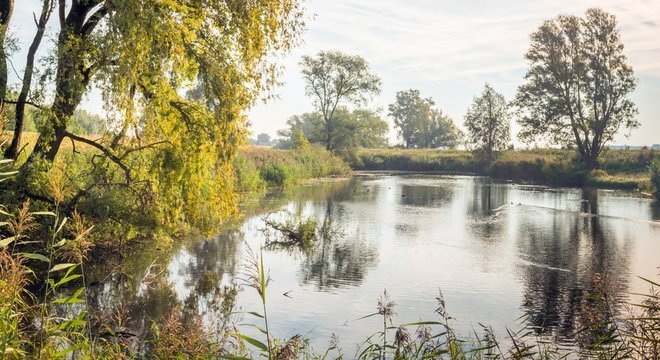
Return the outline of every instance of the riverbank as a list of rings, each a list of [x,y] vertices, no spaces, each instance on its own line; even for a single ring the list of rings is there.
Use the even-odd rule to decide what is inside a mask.
[[[648,192],[653,191],[648,170],[651,162],[658,154],[651,150],[607,151],[602,157],[600,169],[586,174],[580,167],[573,150],[552,149],[532,150],[514,150],[504,151],[496,160],[489,164],[475,157],[469,151],[422,149],[357,149],[349,163],[354,170],[363,171],[407,171],[490,176],[495,179],[537,183],[559,186],[589,186],[613,189],[638,190]]]

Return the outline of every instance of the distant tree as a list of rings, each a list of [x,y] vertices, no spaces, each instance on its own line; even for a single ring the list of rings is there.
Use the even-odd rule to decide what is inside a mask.
[[[86,111],[84,110],[78,109],[74,111],[72,122],[71,125],[71,130],[79,134],[104,134],[107,130],[107,124],[105,120],[101,116]]]
[[[510,142],[510,115],[505,97],[496,91],[487,83],[480,97],[475,97],[472,104],[465,115],[464,120],[464,125],[467,131],[467,144],[469,148],[472,148],[484,153],[487,158],[491,159],[495,151],[501,151],[506,149]]]
[[[282,138],[277,145],[278,148],[291,148],[296,140],[296,138],[302,136],[310,142],[315,143],[324,143],[325,139],[323,134],[324,128],[323,121],[319,113],[302,113],[304,114],[290,116],[286,123],[288,127],[278,130],[276,134]]]
[[[357,109],[352,112],[351,117],[353,121],[357,124],[357,131],[355,134],[355,146],[370,148],[375,148],[387,146],[387,135],[389,131],[389,124],[381,118],[378,114],[369,110]]]
[[[526,82],[518,90],[515,102],[520,110],[519,121],[522,128],[519,137],[524,140],[531,140],[542,137],[553,143],[565,144],[573,142],[585,167],[591,169],[598,167],[598,158],[605,146],[621,128],[630,129],[638,127],[639,123],[636,119],[637,109],[627,96],[635,89],[637,81],[631,67],[627,64],[617,26],[615,17],[599,9],[588,9],[584,18],[568,15],[562,15],[544,22],[538,30],[531,35],[531,44],[526,56],[530,66],[525,77]]]
[[[455,148],[459,143],[462,137],[462,133],[456,126],[453,120],[448,116],[442,113],[440,110],[432,109],[430,121],[426,124],[426,128],[422,132],[423,135],[420,140],[419,147],[424,148]]]
[[[335,110],[332,121],[333,125],[331,136],[332,141],[330,148],[338,152],[359,146],[364,147],[379,147],[387,144],[388,125],[374,111],[359,109],[352,111],[342,105]],[[287,128],[277,131],[284,139],[277,147],[286,148],[292,147],[296,137],[301,134],[311,143],[316,143],[326,145],[327,138],[326,133],[327,129],[321,115],[317,113],[307,113],[299,115],[294,115],[287,120]]]
[[[336,129],[338,118],[334,116],[339,105],[348,103],[357,105],[364,104],[367,95],[379,94],[381,82],[379,77],[369,71],[368,63],[362,57],[347,55],[337,51],[321,51],[315,57],[303,56],[301,61],[302,73],[306,84],[305,89],[307,95],[313,98],[315,106],[324,124],[324,144],[328,150],[334,150]]]
[[[430,98],[422,98],[419,91],[415,89],[411,89],[397,92],[395,102],[388,106],[389,115],[393,120],[399,136],[404,142],[405,148],[423,148],[454,147],[457,145],[461,135],[458,129],[450,118],[434,107],[436,103]]]
[[[266,133],[261,133],[259,134],[258,134],[256,139],[253,142],[254,145],[267,146],[271,146],[272,144],[272,140],[270,135]]]

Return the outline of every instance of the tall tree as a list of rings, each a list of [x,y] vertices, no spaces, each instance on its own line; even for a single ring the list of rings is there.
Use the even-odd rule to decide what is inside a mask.
[[[76,141],[83,141],[67,129],[74,111],[93,83],[102,88],[106,102],[123,115],[119,127],[135,127],[137,116],[146,122],[139,131],[161,136],[168,132],[182,129],[205,132],[211,140],[225,132],[225,140],[235,137],[229,133],[243,131],[234,125],[243,118],[240,112],[254,100],[255,95],[274,84],[273,76],[277,70],[275,64],[269,61],[268,53],[286,51],[292,46],[303,24],[300,8],[296,0],[277,1],[265,0],[250,2],[220,1],[185,3],[181,1],[99,0],[59,0],[57,9],[59,29],[50,63],[40,72],[54,75],[54,92],[51,105],[47,107],[48,116],[28,164],[37,157],[52,163],[63,139],[69,137]],[[207,100],[204,104],[184,98],[179,93],[194,80],[198,81]],[[48,21],[53,2],[45,0],[37,32],[44,33],[41,24]],[[99,143],[91,144],[107,155],[113,151]],[[30,49],[39,47],[40,35],[35,37]],[[180,133],[183,142],[187,134]]]
[[[435,102],[430,98],[423,98],[418,90],[412,89],[397,92],[395,102],[388,106],[389,115],[393,120],[399,136],[404,142],[405,148],[422,148],[455,147],[458,143],[460,136],[460,132],[451,119],[439,110],[435,108]]]
[[[44,0],[42,4],[42,8],[40,16],[37,21],[35,17],[35,24],[37,28],[36,32],[28,50],[27,58],[22,81],[21,89],[16,102],[15,113],[14,133],[10,144],[5,152],[5,157],[13,159],[17,158],[23,132],[25,120],[26,107],[34,73],[34,68],[35,56],[43,38],[47,24],[54,9],[55,4],[55,0]],[[3,94],[3,99],[6,97]]]
[[[368,95],[376,95],[380,93],[381,80],[378,76],[370,72],[368,64],[362,57],[347,55],[337,51],[321,51],[315,57],[304,55],[300,63],[305,83],[305,93],[314,99],[314,104],[317,110],[321,114],[325,127],[325,145],[328,150],[333,150],[336,117],[334,115],[339,105],[348,103],[358,105],[364,103]]]
[[[467,131],[468,143],[468,147],[476,149],[484,153],[487,158],[491,159],[495,151],[500,151],[506,149],[510,142],[510,113],[508,109],[508,105],[503,95],[497,92],[488,84],[486,84],[482,93],[479,97],[475,97],[472,104],[465,115],[464,120],[464,125]]]
[[[166,200],[176,205],[177,211],[162,211],[160,215],[181,219],[183,213],[210,213],[215,205],[224,213],[232,206],[222,196],[210,198],[209,194],[219,194],[230,165],[229,160],[245,135],[245,110],[261,95],[275,86],[279,65],[273,61],[296,45],[304,25],[303,10],[298,0],[213,1],[153,0],[45,0],[44,4],[56,3],[52,17],[59,23],[46,26],[56,31],[54,46],[44,62],[34,62],[48,91],[40,106],[39,136],[33,151],[21,168],[21,178],[17,181],[27,195],[44,199],[44,192],[39,193],[43,175],[51,168],[64,140],[69,139],[73,144],[82,143],[96,151],[89,173],[98,174],[105,186],[127,187],[138,183],[145,188],[131,192],[143,194],[152,201]],[[74,112],[92,86],[100,87],[106,107],[112,109],[112,135],[94,139],[76,134],[72,128]],[[98,182],[83,184],[71,202],[78,201],[100,186]],[[199,87],[198,99],[184,96],[187,90]],[[217,184],[201,184],[217,177]],[[108,171],[122,176],[110,178]],[[148,152],[148,157],[137,158]]]
[[[639,126],[636,116],[637,109],[627,96],[635,89],[637,81],[631,66],[627,64],[615,17],[599,9],[588,9],[584,18],[567,15],[561,15],[551,20],[545,21],[537,31],[531,34],[531,44],[526,56],[530,66],[525,77],[525,83],[519,88],[515,101],[520,110],[519,120],[522,130],[519,136],[523,141],[543,137],[554,143],[575,145],[586,169],[592,169],[598,167],[598,158],[605,146],[620,129],[631,129]]]

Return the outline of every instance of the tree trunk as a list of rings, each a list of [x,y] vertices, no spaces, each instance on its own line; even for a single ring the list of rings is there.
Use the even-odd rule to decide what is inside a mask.
[[[38,49],[44,34],[47,22],[53,9],[53,3],[50,1],[44,1],[40,18],[37,27],[37,32],[29,48],[28,52],[26,65],[24,73],[21,91],[17,100],[15,114],[15,124],[13,137],[10,146],[6,149],[5,154],[6,158],[16,159],[19,150],[24,124],[25,107],[31,85],[32,76],[33,76],[35,54]]]
[[[12,0],[0,0],[0,110],[4,105],[4,101],[6,97],[8,77],[7,61],[6,60],[5,41],[7,29],[13,13],[14,1]]]

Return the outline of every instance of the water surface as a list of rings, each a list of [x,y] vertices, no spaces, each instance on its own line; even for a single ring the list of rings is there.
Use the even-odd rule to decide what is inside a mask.
[[[630,192],[532,186],[493,182],[483,177],[400,175],[368,175],[347,180],[307,185],[267,197],[249,207],[245,219],[211,240],[190,240],[171,254],[152,254],[129,260],[122,271],[102,280],[93,292],[93,306],[98,312],[123,302],[128,308],[137,332],[146,330],[153,319],[159,319],[177,305],[188,312],[201,314],[209,325],[218,320],[224,285],[233,281],[242,282],[246,248],[261,249],[270,236],[263,219],[282,220],[292,216],[313,217],[333,230],[333,236],[322,237],[308,250],[265,248],[263,254],[273,280],[268,289],[268,313],[271,330],[280,339],[305,333],[317,348],[323,348],[333,332],[340,338],[345,354],[351,355],[357,343],[379,330],[380,319],[354,320],[376,311],[376,299],[385,289],[397,305],[395,323],[436,320],[437,296],[441,290],[456,330],[466,336],[479,329],[479,323],[490,324],[501,337],[507,328],[518,329],[517,319],[526,315],[525,325],[533,327],[540,334],[568,343],[579,326],[578,305],[585,294],[592,293],[598,284],[595,274],[605,274],[612,298],[625,302],[633,292],[646,292],[648,286],[636,276],[656,279],[660,262],[660,213],[654,202]],[[237,295],[239,310],[261,312],[261,304],[255,290],[246,288]],[[247,315],[237,321],[259,323],[259,319]]]

